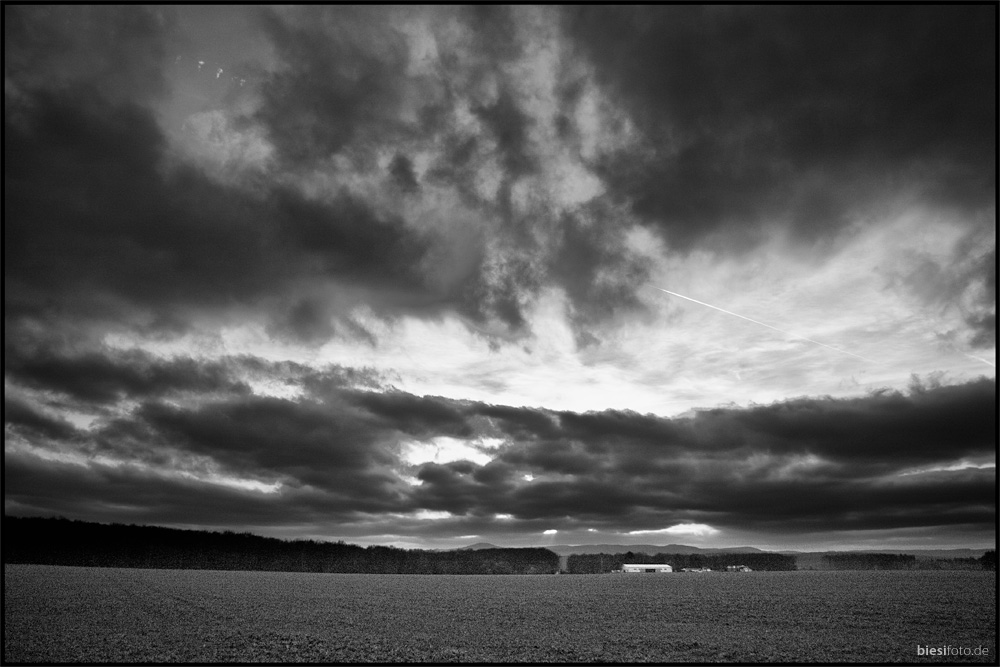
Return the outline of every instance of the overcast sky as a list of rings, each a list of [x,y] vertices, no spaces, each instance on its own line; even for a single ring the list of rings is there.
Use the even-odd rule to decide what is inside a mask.
[[[996,4],[961,6],[373,7],[4,7],[4,512],[409,546],[446,547],[484,541],[507,546],[614,542],[779,548],[985,547],[996,540]]]

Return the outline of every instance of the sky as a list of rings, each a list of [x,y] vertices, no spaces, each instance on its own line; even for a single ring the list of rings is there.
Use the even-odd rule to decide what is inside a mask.
[[[4,6],[4,513],[448,549],[482,541],[504,546],[606,543],[795,549],[988,547],[996,543],[996,4],[977,5],[568,7],[360,6]]]

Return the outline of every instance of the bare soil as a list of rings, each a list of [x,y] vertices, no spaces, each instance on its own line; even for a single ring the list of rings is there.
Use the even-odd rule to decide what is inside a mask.
[[[86,568],[6,564],[4,571],[4,662],[56,662],[629,662],[996,662],[996,578],[993,572],[945,571],[877,572],[782,572],[549,576],[368,575]],[[989,656],[918,656],[916,646],[989,647]]]

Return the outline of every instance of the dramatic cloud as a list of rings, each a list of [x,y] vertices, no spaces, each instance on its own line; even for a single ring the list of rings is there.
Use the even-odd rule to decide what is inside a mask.
[[[762,225],[779,221],[804,240],[827,237],[862,218],[882,201],[913,196],[927,203],[976,210],[994,204],[996,106],[982,91],[995,90],[996,40],[993,8],[903,7],[707,7],[640,8],[586,7],[566,10],[565,23],[580,52],[593,62],[598,79],[622,97],[638,129],[637,146],[602,156],[602,173],[616,195],[632,203],[634,210],[662,231],[671,244],[688,248],[718,233],[717,243],[758,239]]]
[[[678,524],[665,529],[655,530],[639,530],[629,531],[629,535],[657,534],[695,536],[699,537],[718,533],[719,531],[705,524],[688,524]]]
[[[894,284],[901,285],[930,308],[942,311],[959,311],[967,328],[968,343],[974,348],[996,348],[996,275],[997,269],[995,244],[984,243],[986,234],[978,230],[966,235],[957,242],[951,252],[942,256],[941,251],[924,253],[910,257],[903,268],[896,274],[891,276]],[[960,331],[953,330],[943,336],[952,340]]]
[[[761,407],[708,409],[674,419],[613,410],[585,413],[500,406],[404,393],[332,368],[318,372],[250,358],[226,359],[211,365],[212,374],[178,373],[194,361],[122,354],[115,358],[58,358],[20,366],[14,378],[41,393],[7,400],[8,501],[25,512],[62,512],[66,485],[27,485],[22,479],[78,477],[87,517],[108,520],[107,510],[127,491],[130,504],[146,507],[151,521],[174,521],[173,495],[252,496],[251,507],[265,502],[287,508],[288,520],[273,519],[276,529],[289,522],[315,532],[352,529],[359,521],[383,534],[406,534],[408,522],[431,521],[447,534],[485,534],[505,515],[504,533],[534,532],[542,522],[568,532],[589,527],[618,533],[711,536],[733,530],[755,530],[764,535],[937,526],[987,529],[994,519],[996,382],[985,379],[955,386],[914,380],[908,394],[886,391],[858,398],[799,398]],[[43,414],[71,398],[86,399],[109,415],[82,429]],[[301,392],[294,400],[251,392],[241,378],[250,370],[295,384]],[[260,525],[253,511],[241,522],[207,502],[200,515],[207,524]],[[75,378],[82,363],[92,372],[93,387],[83,388]],[[302,503],[324,507],[332,516],[299,515]],[[415,455],[421,442],[437,451],[432,459]],[[160,391],[150,392],[150,380],[160,380]],[[86,480],[116,479],[106,487]],[[140,490],[145,479],[156,480],[150,490]]]
[[[4,7],[4,206],[5,507],[8,513],[255,530],[272,534],[449,547],[472,534],[504,545],[665,535],[710,544],[920,543],[988,544],[995,520],[995,379],[996,314],[995,7],[871,7],[294,7]],[[774,326],[770,329],[664,294],[664,288]]]
[[[174,23],[168,11],[159,8],[135,7],[12,7],[4,9],[5,104],[16,102],[23,87],[62,90],[83,86],[94,89],[100,96],[117,101],[149,101],[163,95],[166,87],[163,65],[171,45]]]
[[[419,233],[405,228],[398,219],[383,219],[349,194],[318,202],[282,188],[256,193],[219,185],[186,166],[163,175],[164,140],[149,114],[134,106],[111,107],[99,100],[87,101],[85,93],[60,97],[41,92],[30,100],[30,116],[9,121],[5,128],[7,158],[17,157],[4,179],[13,195],[5,200],[5,213],[10,219],[6,233],[5,257],[7,296],[16,315],[40,316],[39,304],[80,317],[89,311],[109,317],[155,309],[160,317],[176,316],[186,308],[217,308],[256,304],[313,280],[347,281],[377,287],[402,289],[420,284],[413,267],[427,247]],[[288,313],[289,326],[301,336],[309,329],[309,317]],[[21,119],[25,127],[10,126]]]

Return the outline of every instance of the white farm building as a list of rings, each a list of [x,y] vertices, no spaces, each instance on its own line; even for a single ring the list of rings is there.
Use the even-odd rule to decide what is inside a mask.
[[[673,570],[672,566],[668,564],[622,564],[622,573],[665,573],[672,572]]]

